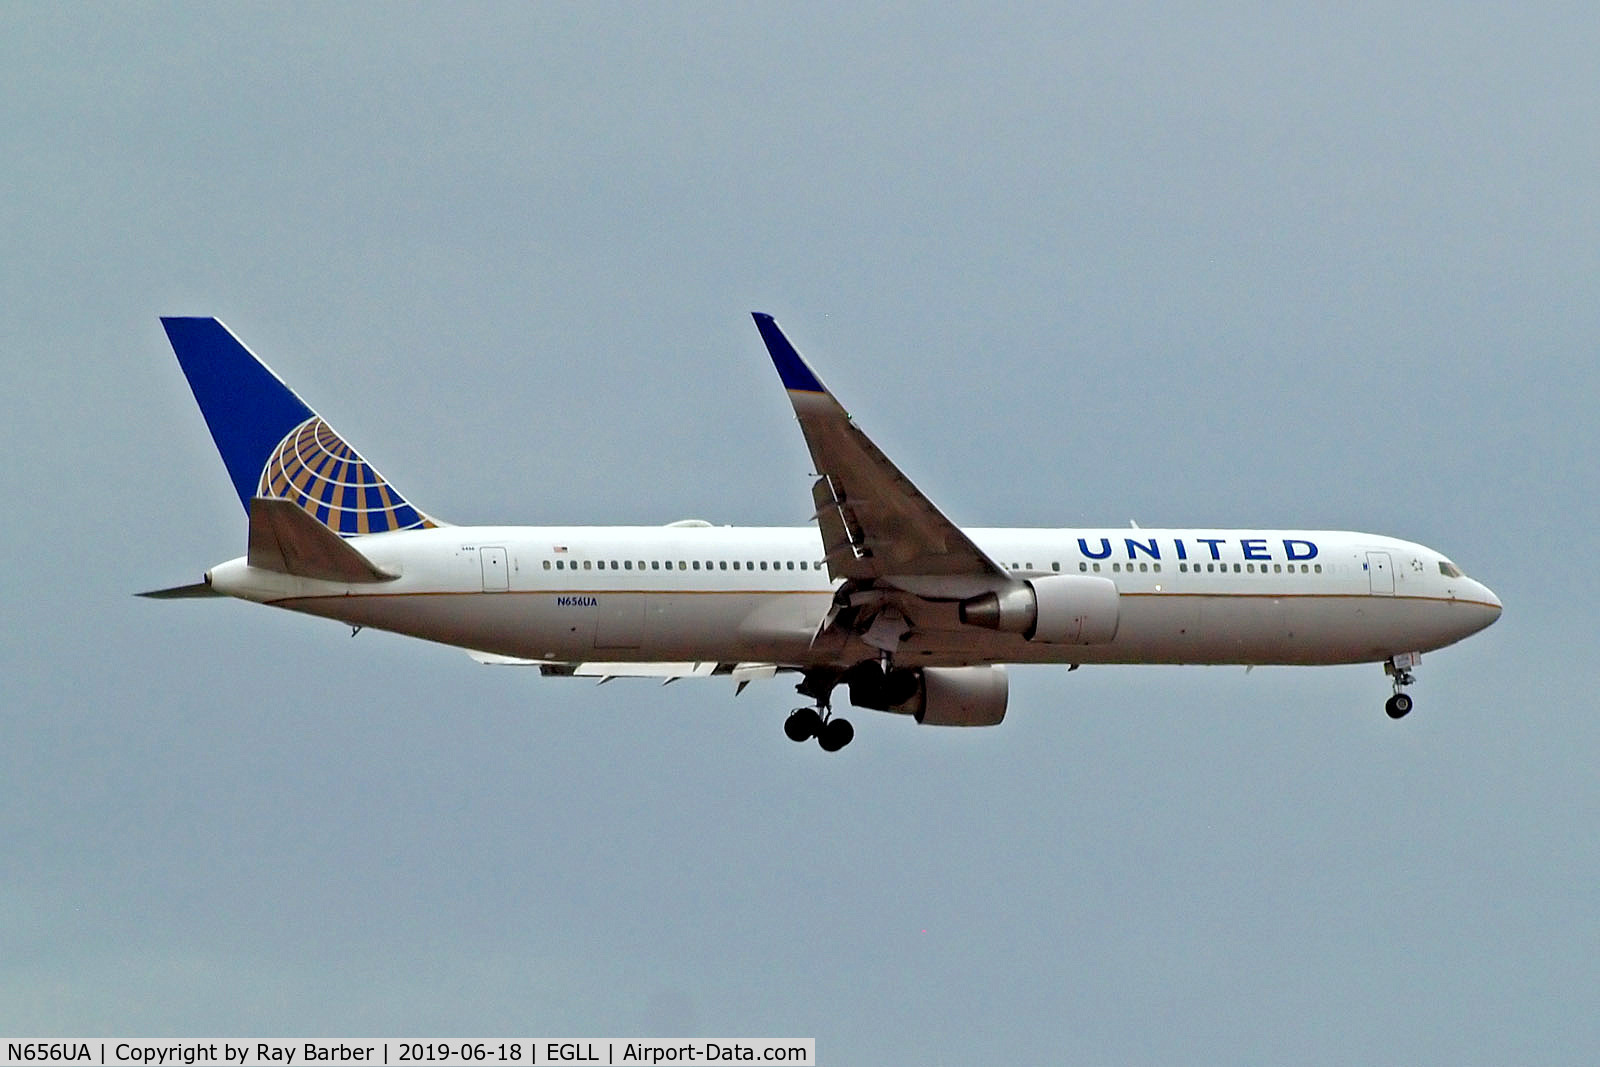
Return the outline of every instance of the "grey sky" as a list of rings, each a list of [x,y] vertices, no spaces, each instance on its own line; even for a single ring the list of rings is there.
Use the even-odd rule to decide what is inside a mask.
[[[0,1035],[815,1035],[820,1062],[1583,1062],[1600,1043],[1600,726],[1595,715],[1596,337],[1600,332],[1600,22],[1586,5],[1111,5],[934,11],[917,6],[13,6],[0,15],[0,338],[4,354],[5,641],[0,647]],[[1380,668],[1015,670],[1009,721],[994,731],[940,731],[861,711],[856,744],[833,759],[783,738],[788,684],[588,685],[477,667],[459,652],[236,604],[135,601],[243,551],[244,519],[156,319],[159,314],[219,315],[418,504],[455,522],[803,524],[810,512],[804,443],[747,314],[772,311],[872,435],[955,520],[976,525],[1265,525],[1370,529],[1439,547],[1504,598],[1499,625],[1422,663],[1413,716],[1390,723]]]

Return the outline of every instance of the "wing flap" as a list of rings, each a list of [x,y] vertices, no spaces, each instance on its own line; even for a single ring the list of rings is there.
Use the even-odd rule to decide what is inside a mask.
[[[813,497],[816,508],[814,513],[822,538],[824,553],[831,570],[837,571],[852,565],[869,553],[860,525],[846,508],[844,499],[829,476],[822,476],[813,485]]]

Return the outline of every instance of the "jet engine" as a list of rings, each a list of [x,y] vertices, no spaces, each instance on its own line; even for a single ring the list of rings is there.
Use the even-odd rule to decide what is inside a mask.
[[[1115,584],[1108,578],[1083,575],[1052,575],[1020,581],[1003,592],[986,593],[959,603],[959,617],[963,623],[1022,635],[1026,640],[1054,644],[1098,644],[1112,641],[1119,626],[1119,596]]]
[[[885,673],[877,663],[867,662],[848,672],[842,680],[848,685],[851,703],[859,707],[912,715],[919,724],[939,726],[987,726],[999,724],[1004,718],[1008,700],[1008,677],[1001,666],[980,666],[945,668],[896,669]]]

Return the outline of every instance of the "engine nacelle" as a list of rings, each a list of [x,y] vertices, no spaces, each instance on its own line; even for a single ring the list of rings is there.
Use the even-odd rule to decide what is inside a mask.
[[[922,670],[921,706],[912,712],[919,724],[934,726],[990,726],[999,724],[1005,716],[1008,702],[1008,677],[1003,666],[975,666],[955,668],[926,668]]]
[[[959,604],[959,617],[963,623],[1019,634],[1029,641],[1065,644],[1097,644],[1111,642],[1119,626],[1119,593],[1110,578],[1082,575],[1052,575],[1026,580],[1003,592],[982,594]]]
[[[919,724],[939,726],[987,726],[999,724],[1004,718],[1008,701],[1008,679],[1003,666],[983,666],[943,668],[898,669],[884,674],[877,664],[868,662],[848,672],[842,680],[848,683],[851,703],[855,706],[912,715]]]

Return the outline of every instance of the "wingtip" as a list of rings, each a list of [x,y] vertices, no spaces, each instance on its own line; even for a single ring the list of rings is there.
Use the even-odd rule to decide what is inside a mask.
[[[826,389],[779,327],[772,315],[761,312],[751,312],[764,343],[786,389],[792,391],[827,393]]]

